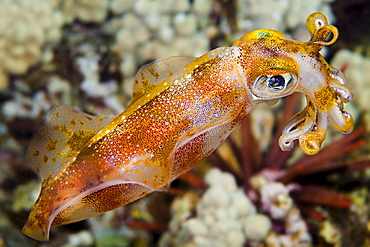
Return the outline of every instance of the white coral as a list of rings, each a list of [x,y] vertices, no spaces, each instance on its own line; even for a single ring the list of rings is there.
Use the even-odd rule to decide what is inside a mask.
[[[41,91],[34,94],[32,101],[30,98],[24,96],[23,94],[17,93],[14,95],[14,99],[5,103],[1,107],[1,112],[8,121],[18,117],[21,118],[30,118],[32,119],[38,117],[42,113],[46,112],[52,108],[46,96],[45,92]]]
[[[54,0],[50,2],[52,2],[55,8],[59,9],[63,14],[67,23],[71,23],[77,18],[83,22],[94,22],[99,23],[105,20],[108,14],[109,9],[112,8],[119,7],[118,12],[122,7],[122,0],[114,1],[110,6],[110,0]],[[123,4],[126,2],[124,0]]]
[[[170,226],[172,238],[167,234],[162,238],[160,246],[242,246],[246,240],[262,241],[271,228],[271,222],[269,218],[260,214],[256,215],[256,208],[243,191],[237,188],[235,179],[231,174],[222,172],[217,169],[211,169],[207,174],[205,178],[206,183],[210,186],[196,206],[196,217],[191,218],[184,221],[179,220],[176,213],[170,222]],[[177,200],[173,207],[179,208],[179,200]],[[185,196],[185,205],[188,205],[188,200]]]
[[[209,51],[209,39],[206,32],[202,32],[209,24],[209,16],[213,8],[212,0],[199,0],[192,2],[188,0],[139,0],[135,1],[125,0],[111,0],[111,9],[117,16],[112,19],[105,27],[105,32],[116,36],[116,43],[113,48],[117,53],[121,55],[122,61],[121,71],[127,81],[134,77],[135,73],[141,64],[148,61],[173,56],[199,56]],[[122,4],[125,2],[129,3],[126,5]]]
[[[283,219],[289,212],[293,205],[293,201],[289,194],[288,190],[283,184],[274,182],[268,184],[261,188],[260,192],[261,194],[261,200],[265,211],[270,213],[271,217],[275,219]]]
[[[106,97],[113,94],[117,91],[117,83],[114,81],[110,81],[105,83],[101,83],[99,77],[99,67],[98,62],[100,58],[97,54],[96,56],[91,56],[81,57],[77,58],[77,63],[82,74],[84,75],[84,79],[81,84],[81,89],[89,96],[93,98]]]
[[[75,2],[74,9],[77,19],[78,17],[81,21],[88,22],[101,22],[105,20],[107,16],[109,7],[109,0],[76,0]]]
[[[279,234],[272,231],[270,233],[266,238],[266,243],[270,246],[311,246],[311,237],[308,231],[307,226],[300,213],[289,194],[289,189],[284,184],[276,182],[271,182],[259,175],[253,179],[260,178],[257,180],[265,180],[261,183],[253,183],[260,192],[262,205],[264,212],[266,212],[274,219],[284,222],[284,225],[286,234]]]
[[[32,1],[24,0],[4,0],[0,2],[0,14],[1,18],[0,25],[0,67],[8,73],[17,74],[23,74],[33,65],[40,61],[44,50],[51,48],[53,44],[57,43],[61,37],[61,27],[63,24],[63,17],[59,11],[55,10],[51,4],[45,0],[36,0]]]
[[[205,175],[205,180],[208,185],[212,187],[217,187],[219,186],[226,190],[227,193],[231,193],[236,191],[237,187],[235,179],[232,175],[228,173],[224,173],[217,169],[212,169]]]
[[[330,64],[334,67],[340,69],[345,68],[344,72],[350,85],[353,90],[356,97],[354,97],[355,103],[358,104],[359,108],[369,114],[369,105],[367,100],[370,96],[370,87],[369,89],[370,81],[370,58],[366,57],[361,54],[357,52],[353,52],[347,49],[340,49],[335,55]]]
[[[247,218],[244,223],[244,232],[246,236],[249,240],[256,241],[263,241],[267,234],[270,230],[272,226],[271,220],[265,215],[261,214],[257,214],[247,217]]]

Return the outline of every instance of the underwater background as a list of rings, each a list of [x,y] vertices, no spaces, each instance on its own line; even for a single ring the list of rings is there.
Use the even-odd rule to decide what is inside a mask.
[[[209,246],[370,246],[369,196],[370,174],[370,146],[368,142],[370,123],[370,2],[365,0],[349,1],[339,0],[108,0],[1,0],[0,8],[0,246]],[[27,146],[33,133],[40,127],[51,109],[57,105],[64,104],[96,116],[114,116],[122,112],[130,102],[135,74],[142,65],[157,59],[173,56],[199,56],[217,47],[230,45],[244,34],[256,29],[266,28],[280,31],[299,41],[307,41],[310,37],[306,27],[306,17],[314,11],[323,12],[340,31],[338,42],[322,51],[328,62],[346,74],[349,87],[354,91],[354,100],[345,107],[355,118],[355,131],[348,136],[329,131],[324,149],[314,156],[307,156],[298,148],[288,152],[281,152],[276,142],[283,124],[306,103],[297,93],[271,107],[263,105],[255,107],[243,123],[218,150],[192,170],[173,182],[168,192],[153,193],[135,202],[91,219],[51,229],[50,242],[42,244],[20,233],[40,190],[40,181],[27,160]],[[281,175],[275,182],[268,181],[260,174]]]

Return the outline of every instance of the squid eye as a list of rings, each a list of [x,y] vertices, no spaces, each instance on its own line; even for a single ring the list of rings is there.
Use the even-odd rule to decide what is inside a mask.
[[[261,99],[266,99],[266,100],[283,97],[291,93],[296,86],[298,81],[298,77],[294,74],[286,73],[285,74],[265,75],[259,77],[254,81],[252,89],[253,93]]]
[[[275,76],[267,77],[267,86],[275,90],[280,90],[284,88],[286,83],[284,77],[280,75],[273,75]]]

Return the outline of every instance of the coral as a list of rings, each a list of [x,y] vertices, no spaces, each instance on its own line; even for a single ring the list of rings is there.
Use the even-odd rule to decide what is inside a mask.
[[[80,86],[82,91],[88,96],[92,98],[102,98],[107,107],[112,109],[114,114],[118,114],[122,112],[124,108],[117,98],[111,95],[117,92],[118,88],[117,82],[112,80],[102,83],[100,82],[99,73],[99,67],[98,62],[100,58],[96,53],[92,55],[82,56],[77,58],[77,63],[82,74],[83,74],[84,78]],[[94,110],[91,112],[95,112]]]
[[[257,214],[255,205],[250,200],[236,185],[235,179],[231,174],[222,172],[217,169],[211,169],[206,175],[205,180],[209,187],[204,193],[200,200],[189,200],[190,196],[185,196],[175,201],[172,206],[172,212],[173,216],[170,222],[170,231],[163,236],[161,240],[160,246],[243,246],[245,241],[260,242],[264,239],[270,230],[272,225],[270,218],[262,214]],[[190,217],[195,207],[196,217]],[[193,202],[192,206],[189,206],[189,202]],[[184,214],[184,209],[188,210]]]
[[[10,122],[17,118],[30,119],[36,119],[50,110],[54,105],[63,103],[67,104],[71,102],[71,88],[70,84],[66,81],[57,76],[52,76],[47,80],[46,85],[47,91],[39,91],[33,94],[32,97],[29,97],[30,87],[26,82],[19,80],[14,82],[14,86],[19,88],[19,92],[15,92],[13,95],[12,100],[9,100],[2,104],[0,110],[5,120]]]
[[[110,3],[110,10],[115,14],[121,14],[131,9],[135,1],[136,0],[111,0]]]
[[[370,88],[367,86],[370,85],[370,58],[362,55],[358,52],[353,52],[347,49],[341,49],[336,53],[331,61],[333,65],[343,69],[345,74],[353,89],[355,95],[354,99],[354,103],[365,113],[366,121],[368,127],[370,130],[370,112],[367,99],[370,97]],[[356,113],[356,108],[352,111]]]
[[[25,0],[5,0],[0,2],[0,14],[1,18],[0,27],[0,68],[8,73],[17,74],[23,74],[33,65],[41,60],[44,51],[52,48],[61,38],[61,27],[63,24],[63,17],[59,11],[54,10],[52,6],[48,1],[44,0],[29,1]]]
[[[281,219],[285,218],[288,213],[291,209],[293,205],[293,199],[289,196],[289,192],[287,188],[281,183],[271,182],[273,183],[268,183],[263,186],[260,190],[261,196],[261,200],[264,210],[270,214],[273,219]]]
[[[115,35],[116,42],[113,48],[122,58],[120,69],[126,79],[125,83],[133,83],[133,78],[140,65],[148,61],[155,60],[160,58],[180,55],[185,56],[195,56],[203,54],[209,50],[209,38],[205,35],[212,32],[200,32],[207,29],[209,25],[209,19],[212,9],[212,1],[208,0],[200,0],[192,2],[187,0],[155,0],[151,1],[145,0],[138,1],[112,1],[111,6],[113,13],[118,14],[105,27],[106,32],[111,35]]]
[[[212,5],[209,0],[195,0],[193,4],[193,7],[192,12],[201,19],[201,18],[210,16],[210,15],[212,11]]]
[[[52,76],[47,83],[47,87],[48,91],[51,95],[60,95],[60,97],[61,99],[56,102],[55,103],[55,104],[59,104],[61,102],[64,104],[71,104],[71,86],[68,81],[67,81],[63,79],[58,76]]]
[[[272,219],[284,222],[284,230],[285,234],[274,232],[268,235],[265,241],[272,245],[272,243],[285,246],[309,246],[311,243],[311,237],[306,224],[301,215],[300,212],[289,193],[290,189],[281,183],[273,182],[270,181],[262,175],[257,175],[252,177],[253,183],[256,187],[255,188],[260,194],[263,211],[267,213]]]
[[[256,241],[258,242],[263,241],[265,237],[266,237],[272,226],[271,220],[265,215],[261,214],[257,214],[247,217],[244,223],[244,232],[246,236],[246,238],[252,241]]]
[[[62,12],[66,23],[72,23],[76,18],[83,22],[92,22],[99,23],[104,21],[107,17],[110,6],[110,0],[53,0],[52,3],[55,8]],[[117,3],[114,3],[114,7],[117,6]],[[119,0],[117,2],[123,2]],[[122,3],[125,4],[125,1]]]
[[[94,239],[90,231],[81,231],[80,232],[73,234],[69,235],[68,238],[68,243],[64,245],[65,247],[82,246],[92,246],[94,243]]]
[[[17,118],[28,118],[33,119],[39,116],[43,112],[47,112],[51,107],[50,103],[46,98],[45,92],[42,91],[35,94],[32,100],[24,95],[19,93],[15,95],[14,100],[5,102],[2,106],[1,111],[7,121]]]
[[[13,199],[12,210],[19,213],[22,210],[29,210],[31,209],[33,204],[36,200],[39,192],[41,188],[40,184],[35,181],[31,181],[30,183],[18,186],[15,190]]]
[[[76,0],[74,6],[74,10],[76,17],[82,21],[87,22],[102,22],[106,17],[108,13],[109,1],[110,0]]]
[[[320,230],[320,236],[322,236],[326,241],[327,242],[334,245],[335,246],[340,246],[341,239],[341,235],[339,229],[334,226],[329,220],[326,220],[322,222],[322,227]]]

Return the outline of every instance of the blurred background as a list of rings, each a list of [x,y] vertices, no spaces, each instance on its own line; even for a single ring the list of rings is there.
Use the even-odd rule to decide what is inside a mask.
[[[143,0],[1,0],[0,8],[0,246],[253,246],[370,246],[369,198],[370,162],[368,138],[370,125],[370,14],[370,2],[364,0]],[[255,29],[267,28],[280,31],[297,40],[306,42],[310,38],[305,25],[307,16],[316,10],[324,13],[339,30],[340,36],[335,44],[323,50],[323,54],[331,65],[343,71],[348,79],[348,86],[354,91],[354,100],[345,107],[354,117],[356,125],[353,134],[344,135],[329,131],[324,150],[315,156],[308,157],[298,148],[288,152],[281,152],[276,141],[286,120],[305,105],[301,95],[293,95],[271,107],[263,105],[256,107],[243,123],[220,148],[198,166],[172,183],[171,189],[166,193],[154,193],[129,205],[84,221],[52,229],[49,243],[41,243],[24,236],[21,231],[40,189],[40,180],[27,161],[27,146],[33,133],[41,126],[49,111],[56,105],[65,104],[93,115],[102,116],[114,116],[123,111],[130,101],[135,74],[142,65],[157,59],[173,56],[199,56],[217,47],[230,45],[244,34]]]

